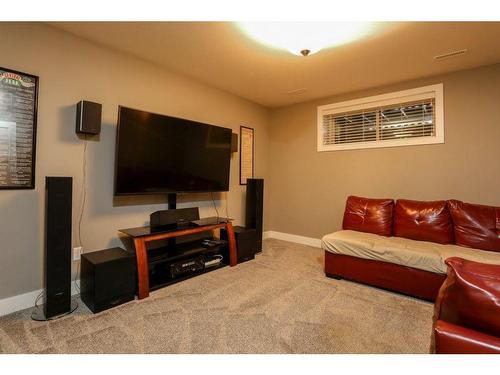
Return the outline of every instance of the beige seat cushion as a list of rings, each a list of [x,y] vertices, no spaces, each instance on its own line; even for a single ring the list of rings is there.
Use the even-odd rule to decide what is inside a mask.
[[[492,264],[500,264],[500,253],[462,247],[455,245],[446,245],[423,241],[419,241],[398,237],[386,237],[374,234],[347,230],[343,230],[325,235],[322,239],[322,248],[332,253],[352,256],[367,259],[382,261],[415,268],[436,273],[445,274],[447,269],[444,260],[450,257],[455,256],[474,261]]]

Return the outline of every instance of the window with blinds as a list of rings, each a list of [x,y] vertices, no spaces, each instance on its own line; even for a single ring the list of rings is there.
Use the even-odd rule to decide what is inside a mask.
[[[434,85],[416,89],[409,90],[323,106],[318,108],[318,151],[341,150],[362,148],[387,147],[422,144],[444,143],[442,112],[442,85]]]

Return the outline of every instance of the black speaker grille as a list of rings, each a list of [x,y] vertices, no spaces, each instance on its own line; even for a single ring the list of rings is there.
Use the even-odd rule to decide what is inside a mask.
[[[44,285],[45,289],[44,298],[44,309],[45,317],[48,318],[68,312],[71,307],[71,250],[72,212],[72,177],[46,177],[45,228],[45,264]]]
[[[261,252],[262,248],[263,222],[263,205],[264,183],[264,179],[247,179],[246,202],[246,218],[245,223],[247,228],[251,228],[256,229],[257,235],[257,250]]]

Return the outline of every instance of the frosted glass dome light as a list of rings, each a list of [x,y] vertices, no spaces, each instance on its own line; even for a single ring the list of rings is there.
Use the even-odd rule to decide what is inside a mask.
[[[322,49],[340,45],[357,39],[371,32],[373,27],[371,22],[238,22],[237,25],[243,32],[255,40],[270,47],[281,49],[285,49],[296,55],[307,55],[315,53]]]

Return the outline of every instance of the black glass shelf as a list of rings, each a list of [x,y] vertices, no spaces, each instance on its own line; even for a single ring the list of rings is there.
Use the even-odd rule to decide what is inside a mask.
[[[222,244],[213,246],[203,246],[203,240],[198,240],[189,242],[178,244],[169,248],[168,246],[148,250],[148,263],[150,266],[160,263],[176,261],[185,258],[187,258],[206,253],[211,253],[223,251],[227,246],[227,242],[224,240]]]
[[[223,267],[229,265],[229,251],[227,241],[224,241],[220,244],[212,246],[203,246],[203,238],[198,240],[166,246],[148,250],[148,257],[149,279],[150,291],[156,290],[164,287]],[[181,260],[185,260],[193,258],[201,255],[222,255],[223,257],[221,264],[187,274],[177,276],[172,278],[170,272],[170,265]]]
[[[229,265],[229,261],[223,261],[221,264],[195,272],[177,277],[172,279],[168,273],[169,272],[155,274],[153,275],[150,274],[150,291],[154,291],[173,284],[213,271],[225,267]]]
[[[165,233],[176,232],[180,230],[197,228],[205,226],[220,224],[229,222],[233,220],[229,218],[215,217],[209,217],[207,218],[203,218],[199,220],[190,222],[186,224],[170,226],[157,227],[153,227],[147,226],[131,228],[123,229],[119,229],[119,232],[123,233],[133,238]]]

